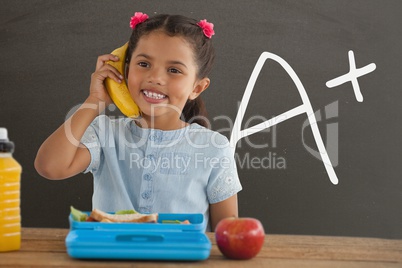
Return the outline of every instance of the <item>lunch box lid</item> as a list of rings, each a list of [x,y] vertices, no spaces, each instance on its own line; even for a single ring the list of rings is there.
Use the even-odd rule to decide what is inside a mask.
[[[144,231],[144,230],[157,232],[162,231],[166,232],[168,231],[205,232],[206,226],[207,224],[204,217],[202,213],[158,213],[158,219],[156,223],[122,223],[112,222],[114,223],[106,222],[80,222],[74,220],[71,214],[69,216],[70,230],[80,229],[103,230],[139,230]],[[181,222],[187,220],[191,223],[188,224],[174,223],[162,223],[165,221],[179,221]],[[89,215],[91,212],[83,212]]]

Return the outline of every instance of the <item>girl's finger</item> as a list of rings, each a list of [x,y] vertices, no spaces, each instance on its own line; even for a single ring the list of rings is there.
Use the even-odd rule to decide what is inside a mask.
[[[118,61],[119,59],[118,57],[112,54],[106,54],[98,57],[96,65],[96,70],[100,69],[101,67],[105,65],[106,62],[110,60],[113,61]]]
[[[115,76],[118,77],[119,80],[122,80],[124,78],[122,74],[114,67],[108,64],[105,64],[103,68],[101,68],[112,72],[112,74],[113,72]]]
[[[96,76],[98,80],[102,80],[102,82],[108,77],[114,80],[119,83],[121,83],[123,78],[121,74],[114,68],[111,66],[107,66],[105,65],[104,67],[94,73],[94,77],[96,78]]]

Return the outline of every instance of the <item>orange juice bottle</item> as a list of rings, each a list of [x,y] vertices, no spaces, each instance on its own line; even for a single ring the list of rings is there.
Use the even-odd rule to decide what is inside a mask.
[[[20,177],[22,169],[18,162],[11,156],[14,150],[14,143],[8,140],[8,136],[7,129],[3,128],[0,128],[0,252],[16,250],[20,249],[21,239],[21,228],[20,205]]]

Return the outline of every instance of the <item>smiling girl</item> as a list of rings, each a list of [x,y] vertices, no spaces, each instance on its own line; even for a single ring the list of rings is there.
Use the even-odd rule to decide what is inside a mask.
[[[135,13],[130,24],[133,29],[129,42],[127,61],[126,78],[130,94],[141,110],[141,117],[134,120],[129,118],[112,119],[102,114],[106,106],[113,103],[104,86],[104,80],[108,77],[120,83],[124,78],[116,69],[104,62],[119,60],[109,53],[98,57],[95,71],[91,77],[89,96],[77,111],[42,144],[35,160],[35,167],[40,174],[49,179],[64,179],[82,172],[92,172],[94,180],[93,207],[106,211],[115,211],[125,209],[134,209],[142,213],[203,213],[208,223],[207,230],[213,230],[218,222],[225,217],[238,216],[237,194],[241,189],[233,152],[226,137],[207,128],[206,112],[199,95],[211,85],[208,76],[213,64],[214,54],[211,38],[214,33],[212,24],[204,20],[198,22],[192,19],[178,15],[159,15],[149,18],[146,14]]]

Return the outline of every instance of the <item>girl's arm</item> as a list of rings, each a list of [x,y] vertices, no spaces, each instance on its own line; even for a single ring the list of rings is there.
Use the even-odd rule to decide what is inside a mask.
[[[39,174],[49,179],[64,179],[73,176],[86,169],[90,162],[90,154],[87,148],[79,142],[90,124],[105,108],[108,104],[112,103],[103,83],[106,77],[113,79],[118,82],[122,79],[121,74],[113,67],[104,63],[109,60],[118,60],[115,56],[108,54],[98,57],[95,71],[92,75],[89,96],[76,112],[52,134],[46,139],[39,149],[35,161],[35,168]]]
[[[224,218],[231,217],[238,217],[238,207],[237,194],[235,194],[227,199],[220,202],[214,204],[210,204],[210,215],[211,227],[212,231],[214,231],[218,222]]]

